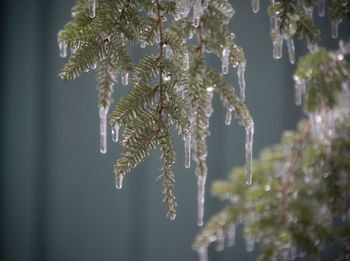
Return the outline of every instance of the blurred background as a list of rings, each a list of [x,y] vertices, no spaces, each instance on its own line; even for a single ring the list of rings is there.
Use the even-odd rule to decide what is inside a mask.
[[[123,190],[117,191],[114,185],[113,165],[121,150],[120,145],[113,144],[109,137],[108,155],[99,154],[99,127],[94,72],[84,74],[80,79],[70,82],[62,82],[57,75],[65,60],[58,57],[57,33],[70,18],[70,9],[75,0],[3,0],[1,5],[1,103],[2,125],[1,129],[0,224],[0,259],[8,261],[44,261],[147,260],[197,260],[197,255],[190,247],[199,229],[196,224],[196,181],[193,168],[185,169],[183,163],[183,142],[177,137],[178,162],[175,167],[176,179],[175,192],[178,204],[178,216],[173,222],[166,218],[167,205],[162,202],[162,183],[158,180],[160,165],[158,152],[153,153],[144,163],[125,178]],[[267,1],[262,1],[261,13],[253,14],[248,0],[231,1],[237,11],[230,24],[238,44],[244,48],[247,60],[247,104],[255,121],[254,156],[264,147],[278,142],[283,129],[295,129],[297,121],[302,114],[302,110],[294,105],[292,74],[296,66],[289,64],[285,47],[282,60],[272,60],[272,47],[269,35],[269,18],[266,13]],[[211,119],[211,135],[208,139],[209,152],[208,159],[209,174],[207,185],[205,221],[224,204],[210,196],[209,189],[212,180],[225,178],[233,167],[244,164],[244,129],[235,121],[228,127],[224,125],[225,112],[218,97],[214,96],[214,113]],[[234,260],[255,260],[258,250],[247,254],[241,235],[235,246],[219,253],[209,248],[210,259],[215,261]],[[338,42],[330,39],[330,21],[325,18],[319,21],[322,32],[323,45],[334,48]],[[116,101],[129,90],[131,86],[117,86],[114,95]],[[305,43],[298,41],[295,46],[300,56],[306,53]],[[237,87],[236,71],[231,68],[228,78]],[[220,63],[218,59],[212,59],[212,65],[219,69]],[[344,33],[348,24],[341,24],[340,28]],[[136,62],[140,56],[136,50],[133,54]]]

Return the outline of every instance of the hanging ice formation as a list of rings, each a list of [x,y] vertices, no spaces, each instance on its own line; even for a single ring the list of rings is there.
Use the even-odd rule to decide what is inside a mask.
[[[260,9],[260,0],[252,0],[251,5],[252,5],[252,9],[254,13],[258,13]]]
[[[252,164],[253,144],[254,127],[254,123],[252,120],[245,126],[246,130],[246,140],[245,147],[246,153],[245,151],[246,163],[246,181],[247,185],[250,185],[252,182]]]
[[[325,0],[318,0],[318,5],[319,15],[320,17],[324,17],[325,15]]]
[[[123,183],[123,177],[125,176],[121,175],[118,175],[115,177],[116,181],[116,188],[118,189],[122,189]]]
[[[185,153],[185,166],[186,168],[190,168],[191,156],[191,136],[190,134],[186,134],[184,138],[184,141],[185,145],[184,143]]]
[[[223,51],[222,52],[222,73],[224,74],[228,74],[229,60],[230,53],[230,49],[228,47],[224,47]]]
[[[89,0],[90,16],[91,18],[95,18],[96,14],[96,9],[98,6],[98,0]]]
[[[306,89],[306,85],[305,80],[296,75],[294,77],[295,86],[294,84],[295,92],[295,104],[299,106],[300,105],[302,104],[302,98],[305,93]]]
[[[243,63],[239,64],[237,72],[238,80],[239,81],[240,93],[241,100],[244,101],[245,99],[245,91],[246,87],[245,80],[245,69],[246,65],[244,61]]]
[[[184,71],[187,71],[189,68],[189,54],[186,48],[183,59],[183,67]]]
[[[99,110],[100,126],[100,152],[103,154],[107,153],[107,117],[109,108],[107,107],[100,106]]]
[[[122,72],[121,76],[123,86],[124,85],[128,85],[128,83],[129,73],[125,71],[123,72]]]
[[[63,41],[59,41],[59,49],[60,57],[64,58],[67,57],[67,44]]]
[[[119,132],[120,126],[117,122],[115,123],[111,126],[112,138],[113,142],[118,142],[119,138]]]

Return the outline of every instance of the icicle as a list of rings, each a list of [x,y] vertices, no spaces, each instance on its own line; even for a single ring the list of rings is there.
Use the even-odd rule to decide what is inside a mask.
[[[237,74],[239,83],[240,91],[240,96],[242,101],[246,100],[245,99],[245,91],[246,87],[245,78],[245,69],[246,65],[243,61],[243,63],[240,63],[238,67]]]
[[[235,224],[231,224],[228,229],[227,232],[227,246],[229,247],[233,247],[235,245],[236,237],[236,226]]]
[[[93,63],[90,68],[94,70],[97,68],[97,64],[95,63]]]
[[[122,72],[121,79],[122,77],[122,84],[124,85],[128,85],[128,83],[129,73],[127,71],[123,71],[125,72]]]
[[[60,57],[64,58],[67,57],[67,43],[63,41],[59,41],[59,45]]]
[[[167,45],[165,45],[164,48],[165,57],[166,59],[170,59],[172,55],[172,49]]]
[[[104,154],[107,152],[107,121],[108,107],[106,108],[102,106],[101,105],[99,109],[100,127],[100,151],[103,155]]]
[[[273,41],[273,58],[276,59],[280,59],[282,57],[282,53],[283,39],[280,33],[278,32],[276,32],[275,35],[275,37]]]
[[[310,7],[304,6],[304,10],[306,15],[311,19],[313,19],[313,8],[311,5]]]
[[[140,44],[140,46],[143,50],[145,48],[147,44],[146,41],[142,40]]]
[[[223,74],[227,74],[228,72],[229,63],[230,49],[228,47],[224,47],[223,51],[222,52],[222,72]]]
[[[91,18],[95,18],[96,14],[96,9],[98,4],[98,0],[89,0],[90,13],[89,14]]]
[[[203,12],[202,1],[203,0],[196,0],[194,1],[193,10],[193,25],[194,27],[198,27],[200,23],[200,19]]]
[[[225,235],[223,231],[221,229],[217,234],[216,239],[217,237],[217,244],[215,250],[218,251],[223,251],[225,247]]]
[[[187,50],[187,48],[184,54],[183,61],[183,69],[186,71],[188,71],[189,67],[189,54]]]
[[[324,17],[325,15],[325,0],[318,0],[318,7],[319,15],[320,17]]]
[[[271,27],[271,31],[277,31],[278,27],[277,19],[276,15],[272,15],[270,19]]]
[[[203,226],[204,212],[205,194],[206,175],[197,175],[197,179],[198,195],[198,206],[197,221],[197,225],[199,226]]]
[[[252,252],[254,250],[255,244],[255,240],[254,236],[250,235],[246,235],[245,237],[245,241],[246,251],[248,252]]]
[[[118,142],[119,138],[119,133],[120,125],[116,122],[115,122],[112,127],[111,130],[112,128],[112,138],[113,142]]]
[[[255,123],[251,120],[246,128],[246,142],[245,146],[246,168],[246,184],[249,185],[252,183],[252,160],[253,144],[254,124]]]
[[[124,176],[122,175],[116,175],[116,188],[118,189],[122,189],[123,184],[123,180]]]
[[[340,22],[341,21],[336,20],[332,20],[334,21],[331,21],[331,30],[332,38],[334,39],[338,38],[338,26]]]
[[[297,106],[301,105],[302,101],[302,97],[305,92],[306,88],[306,85],[305,80],[296,75],[294,77],[295,86],[294,84],[295,90],[295,102]]]
[[[294,41],[292,37],[288,37],[287,39],[286,37],[286,42],[288,51],[289,59],[290,63],[293,64],[295,63],[295,48]]]
[[[190,168],[191,158],[191,134],[186,134],[184,138],[185,146],[184,144],[185,148],[185,166],[186,168]]]
[[[201,246],[197,251],[197,252],[199,256],[199,261],[208,261],[209,259],[208,260],[208,255],[207,246]]]
[[[232,117],[232,110],[229,108],[227,108],[227,110],[225,119],[225,123],[228,127],[231,123]]]
[[[260,1],[258,0],[252,0],[251,5],[252,5],[252,9],[254,13],[258,13],[260,9]]]
[[[308,48],[311,53],[315,53],[318,49],[318,45],[319,44],[315,43],[308,42],[307,46]]]

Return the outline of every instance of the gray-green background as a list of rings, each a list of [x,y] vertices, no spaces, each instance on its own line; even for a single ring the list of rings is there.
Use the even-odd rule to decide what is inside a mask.
[[[113,164],[122,149],[110,141],[108,155],[100,155],[99,150],[98,117],[94,76],[90,72],[74,82],[65,83],[56,76],[64,61],[59,58],[56,38],[57,32],[70,18],[70,8],[75,0],[3,0],[1,5],[1,116],[1,214],[0,218],[1,260],[12,261],[46,261],[146,260],[197,260],[196,254],[191,248],[191,243],[199,229],[196,225],[196,181],[192,169],[185,169],[183,165],[183,143],[177,138],[178,163],[175,167],[176,177],[176,193],[178,204],[178,217],[172,222],[165,218],[166,204],[162,202],[162,184],[157,179],[160,167],[158,154],[154,152],[145,163],[127,176],[122,191],[117,191],[114,186]],[[264,1],[260,14],[252,14],[249,0],[232,1],[236,10],[236,14],[230,24],[239,44],[244,47],[247,59],[247,103],[255,120],[256,128],[254,150],[255,156],[265,146],[278,142],[281,132],[286,129],[294,129],[301,110],[293,103],[293,85],[291,74],[295,67],[289,64],[285,49],[283,60],[273,61],[269,33],[269,19],[266,13],[267,1]],[[208,159],[209,173],[207,188],[213,180],[226,177],[232,167],[244,164],[244,129],[234,120],[229,128],[224,125],[225,112],[222,108],[219,99],[214,97],[214,114],[211,120],[211,135],[208,139],[209,153]],[[210,260],[255,260],[256,252],[246,254],[241,236],[235,247],[219,253],[210,248]],[[224,204],[213,198],[207,192],[206,219]],[[117,86],[114,97],[117,101],[131,87]],[[325,29],[324,38],[329,34],[329,20],[323,19],[321,27]],[[230,68],[229,80],[237,86],[236,72]],[[305,52],[304,44],[298,41],[297,48],[301,53]],[[219,60],[213,59],[212,63],[217,66]],[[335,46],[337,41],[330,41],[330,46]]]

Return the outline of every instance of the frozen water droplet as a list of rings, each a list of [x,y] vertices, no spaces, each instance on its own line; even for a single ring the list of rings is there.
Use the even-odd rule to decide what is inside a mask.
[[[245,78],[245,70],[246,64],[244,63],[240,63],[242,64],[239,64],[237,72],[238,80],[239,81],[240,93],[241,100],[244,101],[245,99],[245,91],[246,87]]]
[[[310,6],[304,6],[304,10],[306,15],[311,19],[313,18],[313,6],[308,7]]]
[[[120,126],[117,122],[115,123],[114,124],[111,129],[112,129],[112,138],[113,142],[118,142],[119,138],[119,132]]]
[[[254,122],[251,120],[246,128],[246,140],[245,147],[246,167],[246,184],[249,185],[252,183],[252,164],[253,144],[254,126]]]
[[[208,256],[207,246],[201,246],[197,251],[197,252],[199,256],[199,261],[209,261]]]
[[[233,247],[235,245],[236,237],[236,226],[235,224],[231,224],[228,228],[227,233],[227,246],[229,247]]]
[[[252,5],[252,9],[254,13],[258,13],[260,9],[260,1],[258,0],[252,0],[251,5]]]
[[[319,15],[320,17],[324,17],[325,15],[325,0],[318,0],[318,7]]]
[[[232,116],[232,111],[229,107],[226,112],[225,123],[227,126],[231,124]]]
[[[315,53],[318,49],[318,45],[319,44],[315,43],[308,42],[307,46],[308,48],[311,53]]]
[[[128,83],[129,73],[127,71],[123,71],[125,72],[122,72],[121,77],[123,86],[124,85],[128,85]]]
[[[198,27],[200,23],[200,19],[203,12],[202,4],[202,0],[194,0],[193,11],[193,25],[194,27]],[[188,2],[190,2],[189,0]]]
[[[115,178],[116,180],[116,188],[118,189],[122,189],[123,184],[123,180],[124,176],[119,174],[118,175],[117,174]]]
[[[185,156],[185,166],[186,168],[190,168],[191,158],[191,136],[190,134],[186,134],[184,138]]]
[[[189,68],[189,54],[187,50],[187,48],[184,54],[183,61],[183,68],[186,72]]]
[[[292,37],[288,37],[287,39],[286,37],[286,41],[288,52],[289,60],[291,64],[294,64],[295,62],[295,48],[294,41]]]
[[[67,57],[67,43],[63,41],[60,41],[59,43],[59,47],[60,57],[64,58]]]
[[[334,21],[331,21],[331,30],[332,38],[334,39],[338,38],[338,26],[340,22],[336,20],[332,20]]]
[[[217,234],[216,239],[217,237],[217,244],[215,250],[218,251],[223,251],[225,247],[225,235],[223,231],[221,229]]]
[[[246,251],[248,252],[252,252],[254,250],[255,244],[255,240],[254,236],[250,235],[246,235],[245,238]]]
[[[275,39],[273,41],[273,58],[276,59],[280,59],[282,57],[282,53],[283,39],[280,33],[276,32],[275,37]]]
[[[298,106],[302,104],[302,97],[306,90],[306,84],[305,80],[296,75],[294,77],[295,86],[294,84],[295,92],[295,102]]]
[[[206,176],[207,175],[197,175],[197,179],[198,195],[198,206],[197,221],[197,225],[199,226],[203,226],[204,214],[205,193]]]
[[[108,109],[110,108],[106,107],[100,106],[99,110],[100,126],[100,151],[103,155],[104,154],[107,152],[107,119]]]
[[[165,45],[164,48],[165,57],[166,59],[170,59],[172,55],[172,49],[167,45]]]
[[[96,14],[96,9],[98,4],[98,0],[89,0],[89,6],[90,10],[89,8],[90,13],[89,14],[91,18],[95,18]]]
[[[223,74],[227,74],[228,72],[229,63],[230,49],[228,47],[224,47],[223,51],[222,52],[222,72]]]

